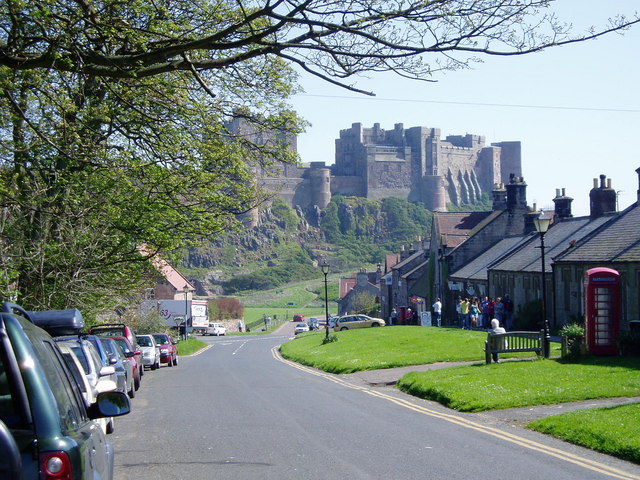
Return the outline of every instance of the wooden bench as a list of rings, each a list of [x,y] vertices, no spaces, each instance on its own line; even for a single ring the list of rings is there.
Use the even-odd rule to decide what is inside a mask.
[[[489,332],[485,345],[486,364],[492,363],[492,354],[520,352],[534,352],[539,356],[543,355],[544,351],[544,345],[543,341],[544,335],[543,331],[538,332],[524,331],[511,331],[511,332],[495,334]]]

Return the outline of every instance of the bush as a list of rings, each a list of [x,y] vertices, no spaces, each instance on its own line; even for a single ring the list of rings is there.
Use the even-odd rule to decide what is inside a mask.
[[[562,354],[563,358],[577,358],[581,355],[585,331],[583,325],[576,323],[570,323],[572,324],[565,325],[558,331],[559,335],[566,338],[566,348],[563,348],[563,352]]]

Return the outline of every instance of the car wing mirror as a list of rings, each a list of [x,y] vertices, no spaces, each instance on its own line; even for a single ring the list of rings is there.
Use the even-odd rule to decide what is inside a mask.
[[[108,376],[112,375],[116,373],[114,367],[110,365],[111,366],[104,366],[100,369],[99,376]]]
[[[132,353],[134,353],[134,355],[140,355],[142,354],[141,350],[136,350]]]
[[[124,392],[116,391],[107,391],[98,394],[96,402],[89,407],[87,411],[89,418],[93,419],[109,417],[114,417],[124,415],[130,413],[131,407],[129,397]]]

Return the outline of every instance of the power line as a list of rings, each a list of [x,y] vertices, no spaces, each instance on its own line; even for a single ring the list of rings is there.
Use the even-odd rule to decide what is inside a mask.
[[[356,97],[332,95],[298,94],[300,96],[322,98],[328,98],[344,100],[374,101],[397,102],[424,103],[452,105],[492,107],[511,108],[523,108],[536,109],[559,110],[587,111],[604,112],[631,113],[640,113],[640,109],[608,108],[586,107],[576,107],[555,105],[538,105],[516,104],[488,103],[453,101],[431,100],[391,98],[369,97]]]

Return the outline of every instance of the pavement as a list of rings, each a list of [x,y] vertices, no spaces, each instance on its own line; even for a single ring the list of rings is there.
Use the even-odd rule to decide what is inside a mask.
[[[614,406],[640,402],[640,397],[619,397],[615,398],[595,399],[551,405],[543,405],[490,411],[477,414],[510,424],[522,426],[534,420],[575,410]],[[447,368],[460,365],[479,363],[479,361],[473,362],[443,362],[384,369],[363,371],[340,375],[344,379],[372,387],[387,388],[394,388],[395,384],[401,377],[410,372],[417,372]],[[295,322],[286,322],[273,333],[293,336]]]

